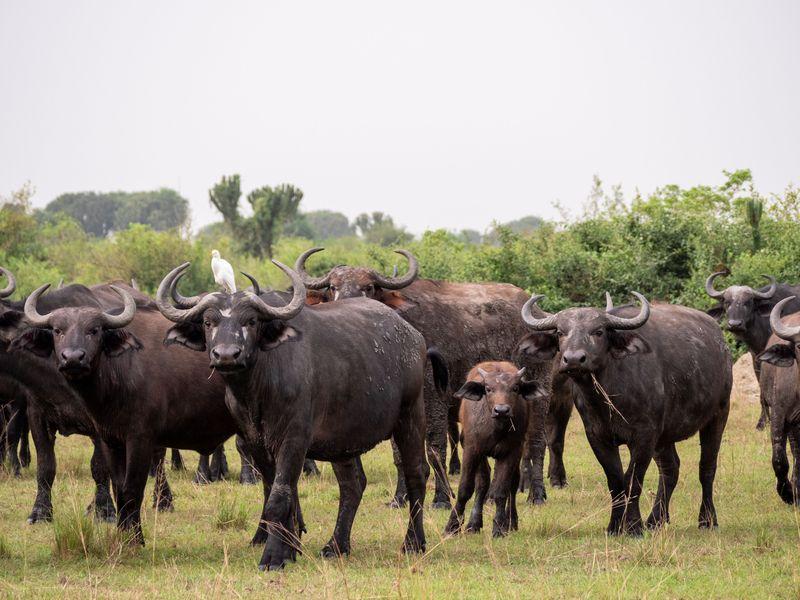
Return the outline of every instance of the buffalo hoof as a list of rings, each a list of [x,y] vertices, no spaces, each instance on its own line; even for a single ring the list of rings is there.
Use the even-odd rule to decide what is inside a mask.
[[[451,510],[452,506],[449,500],[434,500],[432,504],[432,509],[438,509]]]
[[[390,502],[386,503],[386,507],[387,506],[391,508],[396,509],[402,508],[406,506],[406,498],[404,497],[395,496]]]
[[[314,460],[306,459],[303,465],[303,474],[307,476],[319,476],[321,473]]]
[[[108,503],[104,502],[99,503],[97,502],[92,502],[87,508],[87,514],[93,513],[95,519],[99,522],[113,523],[116,522],[116,512],[113,503],[109,502]]]
[[[174,512],[173,498],[170,496],[161,496],[156,499],[154,499],[153,506],[158,512]]]
[[[242,470],[240,474],[239,481],[240,485],[254,485],[258,482],[256,477],[252,470],[248,471]]]
[[[251,540],[250,543],[251,546],[259,546],[263,545],[267,542],[268,538],[268,531],[259,528]]]
[[[402,548],[404,554],[417,554],[425,552],[426,546],[424,539],[420,539],[415,536],[407,535]]]
[[[545,504],[547,499],[547,495],[543,488],[536,490],[532,489],[526,501],[528,503],[536,506],[540,506]]]
[[[349,556],[350,552],[349,544],[344,543],[340,544],[331,539],[322,549],[320,553],[321,557],[326,559],[337,558],[345,556]]]
[[[655,517],[651,514],[648,518],[645,524],[645,527],[647,530],[654,531],[661,528],[666,525],[670,521],[669,516],[664,517],[660,516]]]
[[[193,479],[193,483],[200,485],[206,485],[211,483],[210,478],[204,474],[198,471],[195,475]]]
[[[492,533],[492,537],[495,538],[499,538],[507,536],[509,532],[507,527],[504,528],[500,527],[494,527]]]
[[[479,533],[483,527],[483,523],[479,521],[470,521],[467,525],[465,531],[468,533]]]
[[[265,550],[258,568],[262,571],[266,570],[273,571],[283,570],[287,563],[296,561],[296,551],[290,546],[280,541],[276,538],[270,538],[270,543]]]
[[[453,536],[458,534],[461,530],[461,522],[456,515],[451,515],[445,527],[444,531],[444,535],[449,536]]]
[[[53,519],[52,508],[41,507],[35,506],[27,519],[27,523],[31,525],[41,522],[51,522]]]
[[[449,475],[456,475],[460,474],[461,470],[461,467],[460,462],[456,461],[451,461],[448,471]]]

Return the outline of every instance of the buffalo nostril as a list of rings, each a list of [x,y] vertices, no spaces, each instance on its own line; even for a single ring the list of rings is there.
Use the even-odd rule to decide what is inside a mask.
[[[510,411],[510,406],[508,405],[498,405],[493,408],[495,414],[500,415],[507,415]]]
[[[220,354],[219,353],[216,349],[212,349],[212,355],[215,359],[219,359],[220,358]]]
[[[586,360],[586,355],[584,354],[579,357],[579,361],[580,363],[584,363]]]
[[[241,353],[241,349],[237,348],[232,352],[232,354],[233,358],[237,358],[239,357]]]

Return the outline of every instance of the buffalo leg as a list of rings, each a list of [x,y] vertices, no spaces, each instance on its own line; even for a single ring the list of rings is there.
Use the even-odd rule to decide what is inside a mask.
[[[302,471],[302,467],[307,447],[303,444],[294,442],[309,438],[308,432],[302,430],[308,428],[311,424],[301,424],[287,431],[285,440],[277,452],[275,476],[265,509],[264,521],[269,533],[259,566],[260,570],[281,570],[289,560],[294,561],[299,547],[299,540],[297,526],[297,509],[298,503],[294,491]]]
[[[112,523],[116,521],[116,512],[113,501],[111,496],[109,468],[99,443],[96,439],[92,438],[93,448],[93,452],[90,464],[92,476],[95,483],[95,497],[93,503],[88,508],[93,510],[95,516],[98,520]]]
[[[387,503],[387,506],[394,508],[400,508],[406,505],[407,493],[405,478],[403,472],[402,461],[399,449],[393,437],[391,443],[393,454],[393,461],[396,469],[397,477],[396,489],[392,500]]]
[[[54,449],[55,443],[55,433],[49,425],[37,405],[30,403],[28,408],[29,422],[32,436],[37,455],[36,475],[37,479],[37,493],[32,510],[26,521],[30,524],[52,520],[52,507],[51,492],[56,472],[56,458]]]
[[[643,532],[643,523],[640,511],[640,504],[641,492],[645,476],[653,457],[654,451],[649,441],[639,440],[629,445],[630,453],[630,463],[625,475],[625,505],[624,528],[625,533],[635,536],[641,536]]]
[[[11,403],[9,407],[9,417],[6,423],[6,442],[8,458],[12,474],[17,478],[21,477],[21,464],[17,448],[21,440],[23,428],[23,423],[25,419],[25,402],[24,400]],[[3,458],[0,458],[1,463]]]
[[[144,539],[141,524],[141,507],[148,475],[149,465],[154,453],[152,445],[138,442],[128,443],[122,452],[114,452],[115,461],[124,460],[121,466],[118,461],[114,469],[118,473],[121,467],[124,471],[124,481],[121,494],[118,495],[118,528],[130,534],[130,543],[144,545]]]
[[[605,474],[612,503],[611,517],[606,532],[611,535],[617,535],[623,533],[623,520],[625,513],[625,486],[623,470],[618,448],[610,440],[594,435],[590,435],[587,428],[587,438],[593,451]]]
[[[435,484],[435,491],[432,505],[433,509],[450,509],[452,493],[447,474],[447,452],[448,416],[449,402],[444,395],[435,390],[431,384],[425,384],[425,403],[426,443],[427,461],[433,471]]]
[[[785,417],[782,411],[774,409],[771,412],[771,420],[772,465],[775,474],[777,483],[776,488],[778,494],[783,501],[788,504],[793,504],[794,500],[791,483],[789,479],[789,464],[786,447],[787,439]]]
[[[793,456],[794,463],[793,470],[792,482],[794,494],[794,502],[796,506],[800,506],[800,425],[794,425],[791,432],[789,434],[789,438]]]
[[[671,496],[678,481],[680,460],[673,442],[655,452],[655,459],[659,472],[658,488],[654,504],[651,513],[646,522],[646,527],[652,530],[670,522],[669,507]]]
[[[303,465],[303,474],[307,476],[319,476],[320,472],[314,460],[306,458]]]
[[[763,430],[770,421],[770,408],[767,399],[767,397],[759,387],[760,391],[759,392],[760,405],[761,409],[758,421],[755,428],[760,431]],[[761,364],[754,352],[750,352],[755,374],[756,381],[760,381]]]
[[[512,454],[496,461],[494,479],[491,487],[496,507],[492,533],[493,537],[501,537],[507,535],[510,529],[511,521],[510,498],[515,495],[519,482],[519,468],[520,456]]]
[[[565,435],[571,415],[573,406],[571,398],[565,397],[566,391],[562,391],[554,396],[550,411],[548,411],[547,426],[547,444],[549,452],[548,478],[552,487],[557,489],[567,487],[567,477],[563,459]]]
[[[26,468],[30,466],[31,461],[31,457],[29,441],[29,431],[30,431],[27,413],[27,408],[22,417],[21,421],[20,436],[19,457],[22,467]]]
[[[409,523],[403,546],[403,552],[408,553],[424,552],[426,544],[423,521],[423,508],[425,496],[426,475],[425,470],[425,411],[422,393],[419,398],[411,399],[402,406],[398,422],[393,434],[398,446],[401,456],[408,494],[409,508]]]
[[[185,469],[185,467],[182,456],[179,449],[173,448],[171,450],[171,466],[172,470],[180,471]]]
[[[263,493],[263,500],[262,511],[256,531],[251,541],[251,545],[260,545],[265,544],[268,538],[267,518],[268,516],[267,507],[271,492],[272,486],[275,476],[275,467],[273,459],[265,449],[261,448],[247,446],[248,456],[255,462],[256,466],[262,477]],[[244,446],[244,439],[242,443]]]
[[[197,470],[193,479],[194,484],[204,485],[211,482],[210,455],[200,454]]]
[[[444,534],[453,534],[460,531],[463,521],[464,514],[466,506],[473,494],[476,486],[477,473],[480,466],[481,458],[477,458],[475,453],[469,446],[465,446],[462,455],[462,470],[455,504],[452,509],[449,519],[445,527]]]
[[[236,445],[237,451],[240,457],[241,464],[241,468],[239,480],[239,484],[252,485],[257,484],[258,478],[258,474],[251,454],[247,449],[244,439],[240,435],[236,435]]]
[[[483,526],[483,514],[484,506],[491,480],[491,473],[487,458],[484,457],[479,460],[475,472],[475,498],[466,529],[467,532],[479,532]]]
[[[166,469],[165,464],[166,448],[157,448],[154,453],[152,460],[156,465],[156,470],[155,481],[153,491],[153,507],[160,512],[173,511],[173,496],[168,482],[166,476]]]
[[[321,551],[323,557],[328,558],[350,554],[350,537],[353,522],[364,492],[365,485],[360,478],[359,467],[355,459],[331,463],[339,485],[339,510],[333,536]]]
[[[713,500],[713,487],[717,466],[717,462],[719,450],[728,415],[727,409],[699,431],[701,450],[699,473],[702,490],[702,500],[698,520],[700,528],[718,528],[717,516]]]
[[[547,499],[543,478],[544,460],[547,445],[546,432],[546,424],[550,402],[548,396],[536,400],[530,404],[527,427],[525,448],[527,455],[525,462],[529,464],[531,477],[529,483],[530,488],[527,502],[536,505],[542,505]]]
[[[460,473],[461,467],[458,450],[459,440],[459,416],[460,402],[453,402],[449,408],[448,415],[448,440],[451,448],[449,470],[449,475],[456,475]]]
[[[224,445],[220,444],[212,453],[210,465],[210,481],[214,482],[226,479],[229,475],[229,469],[225,452]]]

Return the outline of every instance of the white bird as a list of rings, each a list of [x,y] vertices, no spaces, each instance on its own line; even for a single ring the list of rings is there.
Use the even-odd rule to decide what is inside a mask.
[[[218,250],[214,249],[211,254],[212,255],[211,266],[215,282],[227,292],[231,294],[236,293],[236,288],[234,270],[229,262],[221,258]]]

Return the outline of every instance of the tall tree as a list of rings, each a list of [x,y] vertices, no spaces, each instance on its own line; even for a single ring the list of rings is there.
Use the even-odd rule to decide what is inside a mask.
[[[251,217],[244,218],[239,212],[239,200],[241,196],[240,178],[238,174],[230,177],[225,177],[210,190],[209,195],[210,201],[222,215],[225,222],[237,238],[243,250],[257,257],[272,257],[273,248],[285,225],[296,219],[303,192],[291,184],[283,184],[276,187],[265,186],[252,191],[247,197],[253,213]]]
[[[409,241],[413,237],[401,226],[395,225],[392,217],[380,211],[376,211],[369,214],[363,213],[356,217],[354,223],[359,230],[366,241],[384,246],[388,246]]]
[[[313,237],[320,240],[340,238],[353,235],[355,231],[355,227],[349,223],[348,218],[343,214],[339,212],[327,210],[319,210],[304,213],[306,219],[313,232]]]

